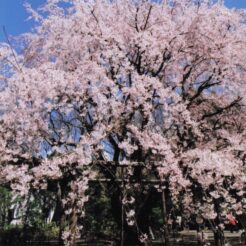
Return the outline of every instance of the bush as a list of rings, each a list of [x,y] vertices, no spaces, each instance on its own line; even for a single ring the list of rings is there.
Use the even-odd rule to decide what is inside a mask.
[[[53,223],[49,223],[51,224],[42,224],[41,226],[37,227],[27,227],[25,228],[22,226],[11,225],[0,230],[0,245],[5,245],[12,246],[23,245],[23,243],[30,241],[42,241],[53,240],[58,238],[59,228]]]

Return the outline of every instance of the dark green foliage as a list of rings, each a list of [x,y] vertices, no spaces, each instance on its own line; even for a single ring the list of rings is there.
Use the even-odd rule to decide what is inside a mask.
[[[11,214],[11,209],[10,211],[11,205],[11,200],[12,196],[9,190],[6,188],[0,186],[0,228],[4,227],[5,225],[9,223],[10,218]]]
[[[119,238],[120,230],[112,215],[112,210],[110,196],[107,192],[104,187],[99,184],[95,184],[89,191],[90,196],[90,202],[86,206],[86,215],[83,221],[84,229],[84,237],[87,238],[113,239],[116,240]]]
[[[24,229],[23,226],[14,225],[10,225],[5,227],[0,230],[0,245],[15,246],[20,245],[22,246],[25,242],[32,241],[39,241],[56,240],[58,236],[58,227],[53,223],[49,223],[51,224],[43,224],[42,226],[36,227],[28,227]]]

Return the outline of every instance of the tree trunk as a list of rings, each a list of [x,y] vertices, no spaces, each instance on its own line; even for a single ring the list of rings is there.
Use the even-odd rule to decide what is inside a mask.
[[[64,183],[63,185],[59,183],[57,187],[58,188],[57,193],[57,201],[54,216],[54,220],[59,223],[59,234],[58,236],[59,246],[63,246],[64,244],[62,237],[63,232],[65,228],[65,221],[66,217],[62,202],[62,200],[64,196]]]
[[[169,235],[168,228],[167,217],[167,213],[166,202],[165,189],[163,189],[162,194],[162,202],[163,218],[163,223],[164,235],[165,245],[168,246],[169,244]]]
[[[124,230],[125,217],[124,215],[125,211],[124,210],[124,205],[122,201],[121,210],[121,242],[120,246],[124,246],[125,233]]]
[[[23,225],[23,238],[22,238],[24,242],[23,241],[24,245],[28,239],[27,237],[28,233],[28,220],[30,209],[30,203],[31,193],[29,192],[25,202],[24,201],[25,205],[23,211],[24,209],[24,216],[22,221]]]
[[[59,246],[64,246],[64,243],[62,238],[63,232],[65,228],[65,214],[63,213],[61,213],[59,225],[59,233],[58,238]]]
[[[78,218],[76,210],[76,209],[74,206],[72,213],[70,221],[70,225],[68,226],[70,226],[71,236],[71,246],[75,246],[76,244],[76,238],[77,228]]]
[[[223,231],[222,231],[219,229],[218,229],[214,231],[214,236],[215,246],[224,246],[224,238]]]

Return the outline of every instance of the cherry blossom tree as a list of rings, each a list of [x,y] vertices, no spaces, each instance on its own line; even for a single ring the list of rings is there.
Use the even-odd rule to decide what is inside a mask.
[[[18,46],[23,46],[23,52],[18,52],[9,44],[2,44],[0,49],[2,90],[0,100],[1,114],[0,123],[1,183],[8,185],[22,196],[27,196],[31,190],[51,189],[56,191],[60,214],[61,237],[66,245],[74,245],[82,229],[81,218],[85,217],[84,206],[89,199],[87,192],[90,181],[102,174],[114,179],[118,174],[113,164],[127,166],[126,180],[141,180],[145,173],[153,171],[160,184],[157,188],[162,194],[165,227],[171,210],[182,211],[182,216],[187,219],[194,215],[198,224],[204,220],[209,221],[215,233],[217,246],[223,244],[218,234],[228,220],[228,215],[235,216],[243,213],[246,205],[245,192],[245,115],[246,39],[245,12],[226,8],[223,3],[206,0],[163,1],[125,0],[106,1],[60,0],[49,0],[37,11],[25,5],[37,23],[33,32],[22,35]],[[147,243],[147,232],[140,220],[146,215],[137,216],[140,189],[127,183],[115,190],[126,208],[128,226],[137,228],[138,241]],[[143,167],[134,167],[134,163],[142,163]],[[153,190],[149,189],[146,193],[150,195]],[[101,163],[100,169],[94,167]]]

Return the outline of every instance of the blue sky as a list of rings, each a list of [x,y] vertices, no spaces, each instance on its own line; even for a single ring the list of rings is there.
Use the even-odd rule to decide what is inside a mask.
[[[5,37],[3,33],[3,25],[6,29],[8,34],[10,35],[14,35],[14,36],[30,30],[33,25],[33,21],[26,21],[28,15],[25,10],[23,6],[24,2],[29,2],[32,6],[36,7],[43,4],[46,0],[0,0],[0,41],[4,41]],[[231,8],[231,7],[242,8],[246,8],[246,0],[225,0],[227,6]]]
[[[23,4],[26,2],[30,3],[33,7],[37,7],[41,5],[46,1],[44,0],[0,0],[0,41],[5,41],[5,36],[3,33],[3,25],[7,31],[8,35],[18,35],[25,32],[30,31],[34,23],[32,22],[34,21],[27,21],[28,16],[29,16],[24,7],[23,8]]]

